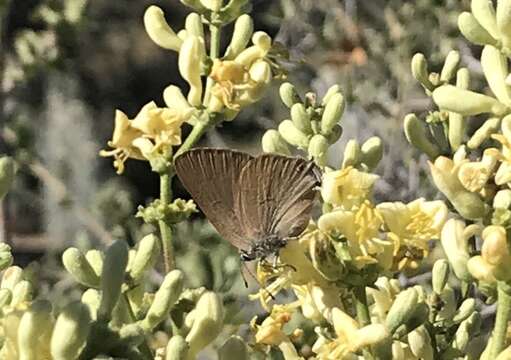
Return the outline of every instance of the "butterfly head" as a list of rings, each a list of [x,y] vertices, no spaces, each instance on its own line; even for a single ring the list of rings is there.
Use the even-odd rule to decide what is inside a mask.
[[[286,239],[282,239],[276,235],[270,235],[258,241],[254,241],[251,247],[247,250],[240,250],[240,256],[241,260],[245,262],[254,260],[259,259],[265,259],[271,256],[278,256],[279,250],[286,245],[287,241]]]

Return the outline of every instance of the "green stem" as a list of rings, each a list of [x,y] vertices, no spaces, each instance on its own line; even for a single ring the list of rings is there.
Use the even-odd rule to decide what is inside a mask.
[[[174,160],[180,155],[185,152],[192,148],[195,143],[199,140],[209,127],[212,122],[210,118],[205,121],[200,121],[195,124],[192,130],[185,140],[179,148],[174,155]]]
[[[365,286],[358,286],[353,289],[353,300],[356,310],[357,315],[357,319],[362,328],[364,326],[370,324],[370,318],[366,295]]]
[[[220,47],[220,38],[221,29],[220,25],[211,24],[209,25],[210,35],[210,48],[209,57],[213,60],[219,57]],[[214,83],[212,78],[208,77],[207,79],[204,97],[203,102],[203,106],[207,106],[210,100],[211,94],[211,89]]]
[[[167,274],[175,268],[174,255],[172,240],[172,230],[169,224],[165,220],[160,220],[159,223],[160,232],[163,257],[164,261],[165,271]],[[166,207],[170,203],[172,198],[171,181],[172,178],[170,174],[167,173],[160,176],[160,199],[162,206]]]
[[[492,338],[490,353],[488,358],[493,359],[497,358],[498,354],[504,349],[508,324],[511,313],[511,296],[509,292],[510,290],[509,286],[503,282],[498,282],[498,301],[496,317]]]

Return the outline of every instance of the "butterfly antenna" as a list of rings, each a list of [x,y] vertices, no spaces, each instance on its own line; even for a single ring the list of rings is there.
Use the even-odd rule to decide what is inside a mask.
[[[248,283],[245,275],[247,274],[254,280],[258,283],[261,288],[262,289],[267,292],[271,299],[275,301],[276,300],[272,293],[262,284],[259,281],[255,275],[249,268],[246,262],[242,262],[242,266],[243,268],[241,274],[242,272],[242,277],[245,284],[246,288],[248,288]]]

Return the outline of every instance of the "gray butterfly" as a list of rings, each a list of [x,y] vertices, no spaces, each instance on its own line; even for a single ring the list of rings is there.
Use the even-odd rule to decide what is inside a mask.
[[[301,234],[307,226],[310,219],[316,188],[320,182],[319,171],[313,163],[297,157],[290,157],[272,154],[265,154],[255,157],[245,153],[226,149],[201,148],[189,151],[178,157],[175,162],[176,171],[179,178],[203,212],[222,237],[226,239],[239,250],[242,261],[248,261],[265,258],[271,255],[278,255],[279,249],[285,245],[288,240]]]

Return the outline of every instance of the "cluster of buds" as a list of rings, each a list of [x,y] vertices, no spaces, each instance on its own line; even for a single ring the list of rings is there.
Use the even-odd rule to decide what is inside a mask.
[[[290,119],[283,120],[279,125],[278,130],[267,130],[262,139],[262,151],[287,155],[291,153],[289,145],[303,151],[321,167],[326,167],[328,147],[338,141],[342,133],[342,128],[339,123],[344,112],[345,102],[338,85],[332,86],[327,92],[320,102],[316,100],[316,94],[312,93],[305,94],[305,100],[301,99],[294,86],[289,83],[283,83],[280,88],[280,95],[283,102],[290,110]]]

